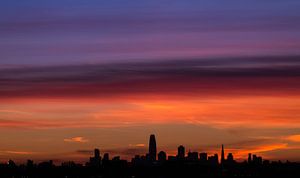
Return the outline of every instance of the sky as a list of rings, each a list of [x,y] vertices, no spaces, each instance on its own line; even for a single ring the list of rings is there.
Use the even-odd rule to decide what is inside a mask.
[[[149,135],[155,133],[157,140],[158,150],[166,150],[169,156],[176,154],[177,146],[183,144],[187,150],[220,154],[220,145],[224,143],[226,153],[232,152],[237,160],[246,159],[249,152],[262,156],[266,159],[300,161],[300,17],[298,0],[254,0],[250,1],[230,0],[191,0],[187,1],[171,0],[115,0],[105,1],[53,0],[49,1],[31,0],[22,1],[12,0],[2,0],[0,4],[0,136],[0,161],[4,162],[11,159],[21,162],[29,158],[38,161],[52,159],[56,162],[71,160],[85,163],[91,155],[94,148],[100,148],[101,154],[108,151],[112,156],[119,155],[126,160],[137,154],[145,154],[147,150]]]

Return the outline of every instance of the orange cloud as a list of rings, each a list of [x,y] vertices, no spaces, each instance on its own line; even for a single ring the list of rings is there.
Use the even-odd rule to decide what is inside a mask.
[[[67,138],[63,140],[66,142],[70,142],[85,143],[89,141],[89,140],[82,137],[74,137],[72,138]]]
[[[288,140],[294,142],[300,142],[300,135],[291,135],[285,138]]]
[[[92,127],[99,128],[109,128],[126,127],[153,124],[163,124],[167,123],[203,125],[208,125],[213,127],[224,128],[232,127],[271,128],[279,127],[282,128],[296,128],[300,127],[299,113],[300,97],[283,97],[249,96],[230,98],[225,97],[219,98],[200,98],[196,97],[177,100],[155,99],[128,99],[120,98],[120,100],[104,101],[100,99],[88,100],[60,100],[56,101],[48,100],[31,101],[28,103],[0,103],[0,107],[7,108],[16,108],[16,110],[22,110],[22,112],[31,113],[31,115],[17,115],[13,113],[6,113],[2,118],[0,114],[0,127],[5,128],[17,127],[18,128],[41,129],[54,128],[88,128]]]
[[[252,153],[259,153],[271,151],[281,149],[286,149],[288,148],[288,144],[284,143],[280,144],[273,144],[260,146],[253,149],[247,150],[248,153],[250,151]]]
[[[138,143],[140,144],[129,144],[130,147],[145,147],[146,145],[142,143]]]
[[[287,143],[272,143],[274,144],[270,144],[255,146],[249,146],[248,148],[240,149],[229,149],[228,151],[232,152],[237,159],[246,159],[248,155],[248,153],[257,154],[258,154],[264,157],[264,158],[271,159],[273,158],[269,156],[267,157],[265,156],[265,152],[266,153],[277,150],[284,150],[289,149],[289,147]]]
[[[16,151],[6,150],[4,151],[0,151],[0,153],[5,154],[22,155],[30,155],[34,154],[34,152],[20,151]]]
[[[111,122],[123,123],[128,125],[133,124],[168,123],[185,123],[199,125],[209,125],[213,127],[227,128],[228,127],[239,127],[239,126],[255,128],[259,127],[262,128],[266,127],[270,128],[275,127],[295,128],[300,126],[300,123],[297,114],[299,112],[297,109],[300,104],[300,100],[298,98],[294,99],[291,98],[254,96],[250,97],[229,98],[207,99],[202,99],[198,98],[181,100],[180,101],[164,100],[149,101],[149,100],[128,102],[135,107],[127,108],[114,108],[92,113],[95,122],[102,122],[104,118],[106,119],[104,123]]]

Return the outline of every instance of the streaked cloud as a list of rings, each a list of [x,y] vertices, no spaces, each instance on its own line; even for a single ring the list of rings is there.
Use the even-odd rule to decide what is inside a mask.
[[[142,143],[137,143],[139,144],[129,144],[129,147],[145,147],[146,145]]]
[[[0,154],[7,155],[5,154],[16,155],[28,155],[37,154],[35,152],[21,151],[7,150],[3,150],[5,151],[0,150]]]
[[[89,141],[89,140],[83,137],[71,137],[73,138],[68,138],[64,139],[64,142],[68,142],[81,143],[85,143]]]
[[[228,56],[282,54],[299,54],[299,2],[294,0],[278,1],[251,1],[246,4],[235,0],[225,3],[207,0],[188,2],[173,0],[171,4],[167,1],[163,2],[154,0],[150,2],[149,1],[118,2],[88,1],[83,9],[81,4],[73,2],[71,7],[68,1],[61,1],[53,0],[51,4],[27,1],[21,4],[14,2],[0,6],[0,17],[6,17],[0,19],[1,28],[0,33],[1,38],[0,47],[1,58],[0,65],[41,64],[71,64],[119,61],[132,61],[173,58],[182,57]]]
[[[288,136],[284,139],[286,139],[293,142],[300,142],[300,135],[291,135],[289,136]]]
[[[288,148],[288,144],[287,143],[283,143],[281,144],[275,144],[265,145],[259,146],[255,148],[251,149],[249,149],[245,152],[249,153],[261,153],[277,150],[287,149]],[[244,152],[239,152],[242,153]],[[245,154],[247,153],[243,153]]]
[[[94,152],[94,150],[77,150],[76,153],[84,155],[92,155]]]
[[[0,98],[13,100],[15,98],[97,98],[107,99],[129,97],[149,96],[153,95],[181,97],[198,95],[203,97],[212,95],[223,96],[230,95],[230,96],[255,94],[256,95],[298,95],[300,88],[298,80],[300,76],[300,65],[298,56],[284,56],[280,57],[273,57],[214,59],[182,60],[160,61],[148,63],[134,63],[91,65],[29,68],[24,68],[4,69],[0,70],[0,84],[5,87],[0,88]]]
[[[22,115],[17,117],[13,114],[6,114],[4,119],[0,119],[0,128],[7,128],[33,129],[70,128],[121,128],[146,125],[149,124],[167,124],[172,123],[198,125],[207,125],[218,128],[229,128],[234,129],[239,127],[248,128],[299,128],[300,123],[298,118],[299,114],[298,110],[299,102],[299,97],[295,96],[241,96],[233,98],[229,96],[217,97],[212,95],[204,97],[194,95],[194,97],[185,96],[179,100],[173,98],[169,99],[161,97],[159,99],[154,95],[152,99],[146,97],[137,99],[133,98],[122,98],[109,101],[100,99],[81,99],[75,100],[69,99],[53,100],[41,99],[34,102],[27,103],[26,101],[13,102],[9,104],[1,104],[0,107],[7,107],[20,108],[34,114],[30,115]]]

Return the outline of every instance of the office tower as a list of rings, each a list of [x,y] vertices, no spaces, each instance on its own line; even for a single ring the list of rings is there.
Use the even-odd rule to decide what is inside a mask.
[[[142,159],[140,155],[135,155],[134,159],[133,157],[131,161],[133,165],[140,165],[142,163]]]
[[[198,160],[198,152],[190,152],[189,150],[188,154],[187,159],[191,161],[195,161]]]
[[[255,165],[262,164],[262,157],[255,155],[253,155],[253,157],[252,161]]]
[[[214,154],[214,157],[217,164],[219,163],[219,158],[218,154]]]
[[[262,164],[263,162],[263,160],[261,156],[258,156],[257,158],[257,162],[258,164]]]
[[[230,153],[227,155],[227,162],[229,163],[233,163],[234,161],[233,155],[234,154]]]
[[[214,154],[213,156],[209,156],[208,159],[209,164],[214,165],[218,165],[219,162],[217,161],[219,161],[218,156],[218,154]]]
[[[94,157],[95,159],[100,158],[100,150],[99,149],[95,149],[94,152]]]
[[[200,161],[204,163],[205,162],[207,161],[207,153],[201,153],[199,155],[200,157]]]
[[[155,136],[153,133],[151,136],[150,134],[149,147],[149,160],[154,161],[156,160],[157,151],[156,142]]]
[[[221,164],[224,164],[225,162],[225,158],[224,147],[222,143],[221,157]]]
[[[256,164],[257,162],[257,156],[254,154],[252,158],[253,163]]]
[[[252,161],[252,156],[250,152],[248,155],[248,163],[249,165]]]
[[[158,154],[158,161],[162,162],[165,161],[166,161],[167,156],[165,152],[164,151],[160,151]]]
[[[108,161],[109,159],[109,153],[105,153],[103,157],[103,161]]]
[[[185,147],[181,145],[178,147],[178,149],[177,158],[181,160],[183,160],[185,157]]]
[[[89,165],[93,166],[94,167],[99,167],[101,163],[100,150],[98,149],[94,149],[94,157],[91,157],[90,160]]]

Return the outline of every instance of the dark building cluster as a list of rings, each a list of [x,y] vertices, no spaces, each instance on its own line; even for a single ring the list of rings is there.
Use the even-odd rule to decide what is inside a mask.
[[[156,164],[162,163],[166,161],[192,162],[196,162],[200,164],[211,165],[232,165],[236,163],[236,161],[235,161],[232,153],[228,153],[227,157],[225,157],[224,145],[222,145],[221,150],[221,157],[219,162],[219,157],[217,153],[209,156],[208,153],[202,152],[201,153],[188,151],[187,155],[184,145],[180,145],[177,150],[177,155],[175,156],[167,156],[167,152],[161,151],[157,154],[156,142],[154,134],[150,136],[149,147],[149,152],[144,156],[137,155],[133,158],[131,163],[145,163],[154,162],[154,160]],[[249,153],[248,164],[256,164],[258,165],[263,163],[262,158],[262,157],[254,155],[251,157],[252,153]],[[269,163],[269,161],[265,159],[264,163]]]
[[[101,155],[99,149],[95,149],[93,157],[84,165],[73,162],[74,161],[64,162],[59,166],[54,165],[52,161],[42,162],[36,165],[32,160],[28,160],[26,164],[18,165],[11,160],[4,164],[0,164],[0,177],[9,178],[38,178],[43,177],[48,178],[94,178],[98,177],[119,178],[163,178],[186,177],[253,177],[300,177],[300,164],[295,162],[288,162],[262,160],[262,157],[249,153],[248,160],[241,162],[236,162],[232,153],[225,154],[224,146],[221,147],[221,155],[220,160],[218,154],[210,155],[204,152],[199,153],[189,151],[187,154],[184,146],[180,145],[176,156],[167,156],[167,153],[163,151],[157,153],[157,149],[155,135],[151,135],[149,142],[149,152],[145,155],[136,155],[130,162],[120,159],[119,155],[110,159],[108,153]]]

